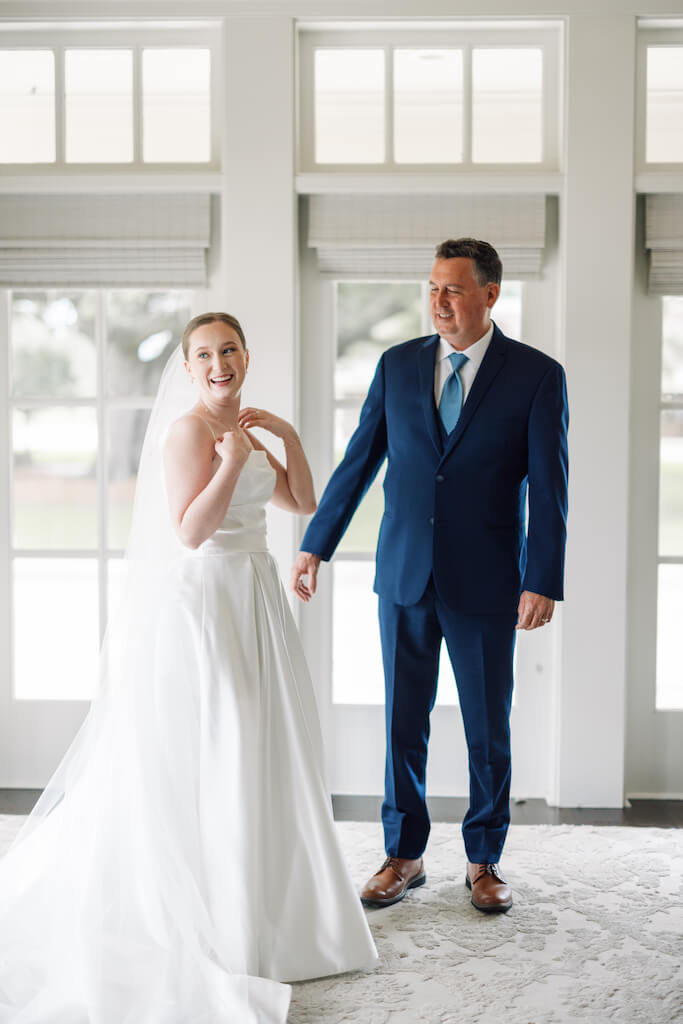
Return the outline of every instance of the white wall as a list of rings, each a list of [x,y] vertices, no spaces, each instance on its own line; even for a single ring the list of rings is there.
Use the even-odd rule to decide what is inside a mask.
[[[626,599],[630,356],[633,247],[633,197],[635,21],[628,16],[573,16],[568,27],[567,68],[566,177],[561,225],[564,260],[564,351],[571,410],[570,447],[571,502],[562,647],[562,678],[557,723],[557,755],[556,802],[562,805],[579,804],[617,806],[622,803],[625,702]],[[609,53],[609,74],[605,74],[604,61]]]
[[[633,120],[636,16],[683,16],[680,0],[462,0],[457,4],[457,17],[565,17],[567,33],[567,103],[565,184],[560,199],[560,262],[557,270],[561,299],[554,312],[540,296],[544,324],[556,321],[558,350],[566,364],[572,414],[570,442],[570,513],[566,601],[554,641],[560,671],[549,685],[548,746],[554,758],[547,792],[554,803],[617,806],[623,801],[625,763],[629,789],[670,792],[681,760],[674,750],[679,733],[668,718],[639,733],[640,717],[652,715],[651,659],[652,627],[650,550],[632,531],[652,527],[653,508],[638,491],[641,476],[649,486],[654,473],[646,439],[634,429],[635,454],[631,461],[629,425],[634,324],[638,346],[646,329],[649,345],[659,346],[653,300],[643,300],[632,313],[634,226]],[[220,185],[222,260],[212,280],[211,300],[237,313],[244,322],[253,357],[247,399],[298,420],[297,228],[294,188],[294,18],[401,17],[454,16],[452,0],[297,0],[196,0],[189,12],[186,0],[68,0],[0,0],[0,17],[177,17],[225,16],[223,172]],[[633,409],[651,424],[654,371],[637,346],[633,368]],[[284,573],[296,547],[297,525],[276,515],[271,524],[272,542]],[[631,686],[631,744],[623,757],[629,678]],[[629,578],[629,528],[635,554]]]

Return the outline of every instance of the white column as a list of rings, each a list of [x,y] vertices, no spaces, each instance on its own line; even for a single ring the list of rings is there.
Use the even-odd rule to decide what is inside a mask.
[[[296,306],[296,230],[294,182],[294,22],[289,16],[262,17],[229,17],[224,21],[223,82],[224,107],[222,161],[224,183],[221,198],[221,265],[218,280],[212,284],[212,295],[222,295],[223,308],[237,316],[245,330],[251,359],[243,403],[267,408],[291,421],[297,421]],[[294,547],[294,525],[292,515],[269,510],[269,544],[284,574],[288,574]],[[282,448],[272,435],[260,434],[262,440],[281,458]]]
[[[576,14],[569,19],[567,83],[566,183],[561,212],[561,236],[564,255],[562,321],[570,406],[570,504],[566,591],[561,638],[561,680],[555,707],[555,781],[549,799],[560,806],[622,806],[624,785],[624,755],[628,476],[629,454],[629,392],[634,219],[633,163],[634,131],[635,18],[630,15]]]

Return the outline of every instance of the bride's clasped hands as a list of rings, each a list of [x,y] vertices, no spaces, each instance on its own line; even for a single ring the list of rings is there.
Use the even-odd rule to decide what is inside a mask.
[[[255,450],[243,428],[225,430],[223,434],[216,438],[214,447],[217,455],[228,465],[241,469],[246,462],[251,452]]]

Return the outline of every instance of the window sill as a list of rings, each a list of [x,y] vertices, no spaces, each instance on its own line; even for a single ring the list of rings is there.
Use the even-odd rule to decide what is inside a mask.
[[[638,172],[635,177],[635,188],[637,193],[646,194],[683,193],[683,165],[673,165],[671,169],[664,169],[660,168]]]
[[[222,190],[223,180],[220,170],[180,170],[172,168],[165,170],[130,170],[106,168],[99,170],[55,170],[52,164],[43,164],[20,168],[8,164],[5,170],[0,170],[0,194],[99,194],[112,192],[119,193],[218,193]]]
[[[460,172],[384,170],[322,171],[298,173],[295,179],[296,193],[305,195],[324,194],[438,194],[545,194],[558,195],[562,192],[564,177],[562,173],[540,169],[534,170],[502,167],[494,170]]]

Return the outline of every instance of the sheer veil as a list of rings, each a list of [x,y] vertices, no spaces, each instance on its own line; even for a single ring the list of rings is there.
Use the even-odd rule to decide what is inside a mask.
[[[197,397],[185,368],[182,349],[179,345],[170,356],[164,368],[144,439],[138,471],[131,528],[126,553],[127,562],[147,562],[165,559],[177,553],[179,544],[170,523],[164,486],[162,461],[164,441],[171,424],[195,403]]]
[[[104,720],[108,703],[129,698],[131,714],[140,688],[125,685],[133,672],[140,683],[145,654],[145,638],[152,630],[156,604],[169,560],[179,555],[181,546],[170,521],[163,477],[163,447],[170,425],[194,404],[196,399],[190,379],[185,369],[182,349],[177,345],[165,365],[145,433],[138,470],[130,531],[124,559],[124,582],[118,605],[111,609],[99,660],[97,686],[90,711],[79,733],[34,808],[26,824],[14,841],[16,846],[62,800],[68,787],[77,784],[79,767],[85,764],[85,747],[96,740],[98,723]]]

